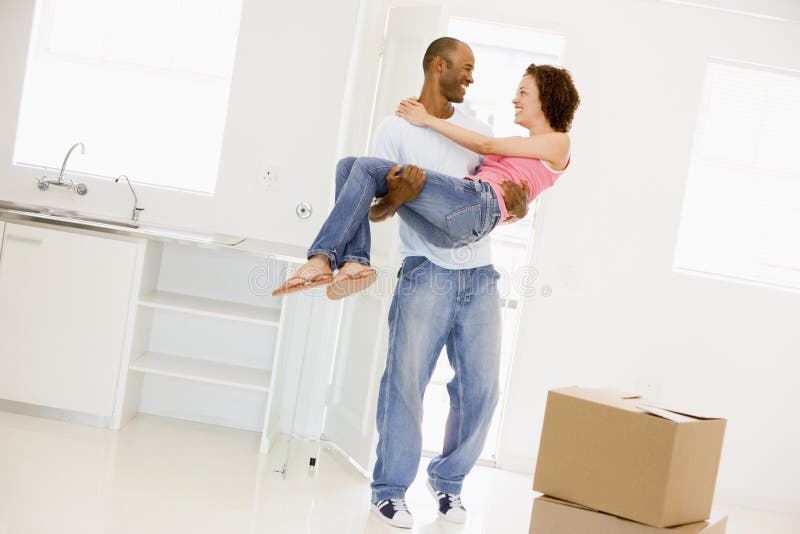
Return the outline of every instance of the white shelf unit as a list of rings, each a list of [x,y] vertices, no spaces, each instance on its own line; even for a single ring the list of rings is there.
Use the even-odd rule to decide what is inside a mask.
[[[280,310],[245,304],[221,301],[207,298],[162,291],[151,291],[139,298],[139,306],[177,311],[186,313],[232,320],[277,327],[280,320]]]
[[[280,353],[289,351],[293,343],[282,343],[288,300],[270,296],[271,289],[283,280],[291,265],[289,261],[270,259],[246,253],[151,241],[146,245],[131,345],[115,428],[119,428],[140,412],[260,432],[260,451],[265,454],[280,425],[275,399],[281,399],[283,381],[277,377],[285,373],[285,362]]]
[[[128,369],[148,373],[197,381],[265,392],[269,392],[271,373],[267,371],[256,370],[252,368],[219,363],[211,361],[153,352],[145,352],[132,362]]]

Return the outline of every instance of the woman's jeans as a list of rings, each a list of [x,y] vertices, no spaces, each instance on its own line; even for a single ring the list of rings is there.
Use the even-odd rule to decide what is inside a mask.
[[[417,198],[402,205],[398,210],[399,216],[427,241],[436,246],[447,248],[459,247],[473,242],[488,234],[499,222],[501,214],[496,196],[488,183],[451,177],[426,169],[426,183]],[[369,265],[370,255],[370,233],[368,215],[373,198],[388,193],[386,175],[396,163],[373,157],[349,158],[338,161],[336,172],[336,201],[333,209],[307,252],[307,257],[322,253],[329,258],[332,270],[340,267],[344,262],[351,261]]]

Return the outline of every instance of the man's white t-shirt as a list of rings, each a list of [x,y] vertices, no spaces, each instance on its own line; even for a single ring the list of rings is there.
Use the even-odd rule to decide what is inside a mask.
[[[480,165],[480,156],[453,142],[429,128],[413,126],[404,119],[396,116],[388,116],[380,124],[374,137],[373,156],[403,164],[411,164],[455,177],[462,177],[475,174]],[[437,247],[426,241],[400,218],[399,225],[399,233],[401,245],[400,252],[402,257],[413,256],[423,256],[438,266],[449,269],[468,269],[492,264],[490,236],[486,236],[475,243],[452,249]],[[457,109],[448,121],[463,127],[491,136],[492,132],[485,124]]]

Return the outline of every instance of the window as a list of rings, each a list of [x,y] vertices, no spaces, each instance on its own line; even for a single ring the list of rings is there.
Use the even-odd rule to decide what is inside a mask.
[[[796,151],[800,143],[800,73],[716,59],[709,60],[686,189],[673,267],[678,272],[792,290],[800,290],[800,163]]]
[[[512,102],[518,84],[530,63],[560,65],[565,36],[525,28],[454,18],[449,21],[448,35],[468,43],[475,56],[475,83],[469,88],[461,109],[489,125],[495,136],[528,136],[528,131],[514,123],[514,111]],[[541,290],[534,269],[527,265],[529,248],[532,238],[537,200],[530,206],[528,216],[513,224],[500,226],[492,232],[493,260],[502,277],[500,285],[502,307],[502,335],[499,408],[495,413],[481,458],[488,461],[494,457],[498,436],[506,385],[512,360],[520,315],[519,303],[522,297]],[[441,422],[449,412],[449,398],[445,386],[454,373],[443,356],[438,361],[424,403],[423,449],[430,451],[440,450],[444,432]]]
[[[14,154],[14,164],[59,168],[69,146],[80,141],[86,145],[86,156],[71,158],[69,168],[74,172],[112,178],[124,173],[136,182],[212,195],[216,183],[241,12],[241,1],[225,0],[136,0],[39,0],[35,14]]]

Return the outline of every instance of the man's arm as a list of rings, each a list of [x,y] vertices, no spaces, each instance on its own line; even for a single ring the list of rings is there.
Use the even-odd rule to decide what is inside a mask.
[[[386,175],[388,190],[388,194],[380,198],[370,209],[369,218],[372,222],[381,222],[393,216],[400,205],[417,197],[424,186],[426,176],[423,169],[407,164],[399,175],[400,166],[395,167]],[[401,137],[398,130],[392,126],[393,118],[387,118],[381,123],[376,131],[373,146],[373,155],[392,161],[402,162],[403,158],[400,153]],[[509,217],[506,222],[513,222],[526,216],[528,208],[529,191],[518,186],[512,182],[508,181],[501,184],[504,194],[504,198]],[[477,123],[479,129],[491,136],[490,128],[482,123]],[[471,169],[469,174],[474,174],[477,169]]]

